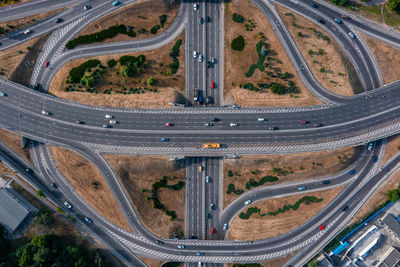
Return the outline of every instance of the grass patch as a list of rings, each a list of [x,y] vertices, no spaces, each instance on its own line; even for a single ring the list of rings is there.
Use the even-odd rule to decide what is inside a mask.
[[[263,41],[259,41],[256,45],[256,49],[258,56],[258,60],[256,64],[252,64],[246,74],[244,75],[248,78],[250,78],[253,74],[255,70],[255,69],[259,69],[260,71],[264,71],[264,67],[263,65],[265,58],[265,52],[264,55],[261,51],[263,45]]]
[[[236,189],[234,184],[230,184],[228,185],[227,194],[235,193],[233,194],[239,195],[243,193],[244,191],[241,189]]]

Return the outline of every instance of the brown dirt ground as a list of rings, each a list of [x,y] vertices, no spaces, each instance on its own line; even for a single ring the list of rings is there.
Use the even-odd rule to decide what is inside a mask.
[[[392,136],[387,139],[387,143],[383,159],[381,165],[382,165],[388,160],[400,151],[400,135],[394,135],[396,136]]]
[[[400,50],[383,42],[370,37],[364,34],[362,35],[373,54],[381,70],[383,77],[385,85],[386,84],[396,81],[400,79]]]
[[[76,153],[68,149],[60,147],[52,146],[51,149],[54,159],[59,169],[77,191],[87,202],[90,205],[109,221],[129,231],[130,229],[129,225],[124,216],[106,183],[103,177],[96,167],[90,161]],[[94,189],[92,185],[94,181],[100,183],[100,188]]]
[[[145,87],[158,89],[158,92],[147,92],[143,94],[130,94],[126,95],[120,94],[97,94],[85,92],[65,92],[63,87],[67,86],[65,82],[69,73],[70,69],[79,65],[88,60],[90,58],[76,60],[68,63],[61,68],[57,73],[51,84],[49,92],[56,96],[62,98],[85,104],[117,107],[134,108],[159,108],[172,107],[167,103],[174,102],[181,97],[184,92],[184,56],[185,38],[183,32],[173,41],[165,46],[155,50],[134,53],[102,56],[91,58],[100,60],[105,67],[108,60],[113,59],[117,60],[123,55],[130,55],[134,56],[145,55],[147,67],[145,67],[144,73],[138,76],[126,78],[121,75],[116,75],[115,71],[119,70],[119,66],[115,66],[111,71],[107,66],[106,73],[100,81],[96,84],[95,88],[100,91],[110,88],[119,89],[123,86],[127,88],[132,87]],[[182,44],[180,48],[180,55],[178,58],[180,65],[177,74],[168,77],[165,73],[170,70],[167,65],[172,62],[172,58],[168,56],[177,39],[182,39]],[[157,79],[157,86],[149,86],[145,85],[146,80],[150,77]],[[162,68],[157,64],[163,63]],[[118,79],[121,83],[118,87]],[[107,84],[111,81],[112,85]]]
[[[289,255],[272,260],[270,260],[262,262],[260,263],[262,264],[266,267],[278,267],[282,266],[291,258],[296,254],[294,253],[289,254]],[[230,263],[229,262],[228,267],[233,267],[234,263]],[[245,266],[244,264],[243,266]]]
[[[269,211],[274,211],[285,205],[294,203],[304,196],[314,196],[319,198],[323,198],[323,201],[318,203],[312,203],[308,205],[301,205],[299,209],[295,211],[291,210],[276,216],[269,216],[261,217],[256,214],[252,215],[249,220],[243,220],[236,216],[233,220],[228,231],[228,238],[236,240],[256,240],[269,238],[289,232],[313,217],[334,199],[344,188],[344,186],[324,191],[317,192],[313,192],[297,195],[275,199],[271,199],[258,202],[249,207],[257,207],[261,209],[261,213],[265,213]]]
[[[135,37],[130,37],[124,34],[119,34],[115,37],[104,41],[105,42],[112,42],[136,39],[149,38],[162,33],[171,26],[179,10],[179,0],[172,8],[163,0],[143,0],[130,5],[121,10],[119,10],[100,19],[82,30],[77,37],[94,33],[108,28],[115,25],[116,23],[135,27],[135,29],[139,29],[143,28],[146,29],[146,33],[139,34]],[[150,29],[154,26],[160,23],[159,16],[163,15],[167,15],[167,20],[163,28],[160,28],[155,35],[150,33]]]
[[[165,262],[163,261],[150,258],[146,258],[142,256],[139,256],[137,255],[140,260],[141,260],[149,267],[158,267],[163,266],[161,265]]]
[[[168,216],[162,211],[157,209],[152,208],[152,201],[147,201],[145,196],[150,196],[150,192],[141,193],[141,189],[146,189],[151,191],[152,185],[163,176],[175,176],[174,182],[169,184],[174,184],[181,180],[185,181],[185,165],[179,165],[178,162],[170,161],[167,156],[139,156],[137,157],[125,155],[114,155],[106,154],[105,157],[113,168],[120,179],[126,191],[129,196],[134,207],[142,222],[149,231],[163,238],[170,238],[170,233],[177,229],[181,229],[184,233],[185,189],[173,192],[173,195],[170,190],[162,188],[158,190],[158,195],[161,202],[170,210],[175,210],[177,217],[174,221],[170,221]]]
[[[37,37],[33,39],[32,39],[21,44],[5,50],[4,51],[0,51],[0,73],[4,71],[4,75],[0,75],[0,77],[7,79],[9,79],[11,75],[24,58],[27,52],[27,47],[31,47],[42,37]],[[18,53],[18,51],[22,51],[25,53]]]
[[[224,197],[223,201],[225,207],[240,196],[233,193],[227,195],[228,184],[233,183],[236,189],[241,189],[248,192],[245,186],[246,182],[251,178],[258,180],[265,175],[278,176],[279,180],[277,182],[265,183],[264,186],[272,185],[331,175],[336,173],[352,164],[357,159],[360,152],[360,148],[349,147],[331,151],[313,152],[297,154],[281,155],[247,155],[235,160],[224,160]],[[234,177],[228,177],[228,170],[232,170]],[[272,172],[273,167],[282,169],[282,171]],[[252,174],[251,171],[259,170],[258,174]],[[340,160],[344,155],[347,160]],[[285,171],[290,173],[285,175]]]
[[[31,16],[25,17],[18,19],[10,21],[0,23],[0,27],[4,28],[4,34],[0,34],[0,37],[10,33],[29,26],[40,21],[59,13],[60,13],[66,9],[67,8],[61,8],[59,9],[43,13],[36,14]]]
[[[267,106],[301,106],[321,104],[322,102],[311,94],[304,86],[294,67],[280,42],[264,14],[249,0],[240,0],[225,4],[225,16],[224,20],[225,42],[224,55],[225,53],[224,66],[225,70],[224,81],[224,98],[225,104],[236,104],[244,106],[260,107]],[[257,62],[258,58],[256,50],[256,45],[260,39],[258,37],[258,32],[263,32],[267,42],[272,50],[278,54],[274,57],[285,63],[273,65],[280,68],[282,73],[287,72],[295,76],[293,80],[302,93],[292,95],[276,95],[269,92],[256,92],[240,88],[238,84],[250,82],[254,84],[261,83],[282,82],[282,80],[274,79],[269,78],[266,74],[258,70],[255,71],[251,78],[246,78],[245,75],[251,65]],[[256,27],[251,31],[246,31],[244,24],[233,23],[232,16],[235,12],[244,16],[246,20],[250,19],[255,23]],[[242,35],[245,40],[245,46],[242,52],[231,50],[231,41],[239,35]]]
[[[379,188],[365,204],[358,212],[349,223],[350,224],[351,224],[359,220],[360,220],[367,215],[377,207],[382,204],[387,200],[387,192],[390,190],[396,189],[399,187],[400,183],[400,171],[397,171]]]
[[[6,175],[4,176],[11,175],[16,175],[16,173],[12,170],[4,163],[0,161],[0,175]],[[6,177],[1,177],[5,180],[8,180],[8,178]]]
[[[290,33],[300,50],[309,67],[320,84],[336,94],[349,96],[354,95],[352,87],[349,78],[349,72],[346,68],[342,58],[347,57],[335,40],[325,31],[314,23],[291,11],[279,5],[276,5],[277,8]],[[307,28],[313,28],[330,38],[330,44],[321,38],[316,38],[312,30]],[[328,69],[334,73],[321,73],[320,71],[321,67],[325,67],[327,71]],[[300,29],[292,25],[293,22],[305,28]],[[320,48],[325,51],[324,55],[317,54]],[[310,48],[315,52],[311,55],[309,55],[308,51]],[[302,33],[305,37],[299,37],[298,32]],[[286,16],[285,13],[290,13],[294,16]],[[318,61],[318,63],[313,63],[313,61]],[[342,72],[342,76],[338,74]]]
[[[23,149],[21,148],[22,144],[22,137],[19,135],[8,131],[3,129],[0,129],[0,140],[20,156],[30,163],[33,164],[32,160],[30,156],[29,148],[27,147]]]
[[[33,0],[10,0],[12,1],[8,1],[8,3],[0,3],[0,7],[4,7],[4,8],[8,7],[8,8],[15,4],[17,4],[30,2]]]

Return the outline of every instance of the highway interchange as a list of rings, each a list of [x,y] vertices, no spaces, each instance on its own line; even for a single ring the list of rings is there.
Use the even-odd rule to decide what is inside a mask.
[[[378,172],[379,161],[374,164],[370,159],[372,153],[381,159],[386,143],[378,140],[372,152],[364,151],[352,168],[358,169],[354,179],[345,171],[329,178],[332,182],[328,187],[320,182],[325,178],[303,182],[310,191],[320,190],[346,183],[350,184],[330,205],[311,220],[297,229],[277,238],[253,242],[215,241],[209,239],[223,239],[222,226],[244,207],[243,200],[248,198],[254,201],[297,193],[298,184],[290,184],[249,192],[222,211],[222,160],[219,156],[252,153],[282,153],[323,150],[362,144],[398,133],[400,128],[398,81],[374,91],[382,85],[382,78],[371,55],[361,42],[349,38],[347,30],[366,32],[388,43],[400,43],[398,35],[389,33],[373,23],[367,23],[355,17],[339,26],[331,23],[331,18],[340,15],[334,8],[319,3],[316,13],[329,23],[328,32],[345,47],[366,92],[354,97],[342,97],[330,93],[316,81],[280,19],[269,1],[254,0],[270,21],[307,87],[329,105],[319,107],[248,109],[217,106],[222,105],[223,59],[223,21],[222,2],[200,2],[198,11],[193,11],[193,2],[184,2],[171,28],[155,38],[133,42],[110,43],[79,48],[69,51],[59,50],[89,22],[110,12],[106,1],[91,1],[93,9],[83,14],[83,2],[74,9],[75,14],[65,14],[65,30],[58,29],[56,42],[48,42],[39,58],[31,85],[40,84],[43,91],[47,90],[52,79],[59,68],[69,61],[80,57],[154,49],[172,41],[184,28],[186,32],[186,90],[188,105],[192,105],[194,90],[202,90],[204,95],[214,99],[208,108],[177,108],[165,110],[135,110],[85,106],[56,98],[1,79],[0,90],[8,95],[1,98],[0,112],[7,115],[0,118],[2,127],[43,143],[31,141],[30,145],[36,168],[32,175],[24,171],[27,165],[5,148],[1,149],[2,157],[37,188],[42,188],[47,196],[57,204],[69,199],[74,205],[72,213],[82,219],[83,215],[93,217],[94,223],[89,227],[83,224],[83,228],[104,244],[126,264],[132,266],[144,265],[134,254],[156,258],[194,262],[249,262],[275,258],[305,247],[289,264],[297,266],[316,253],[315,249],[328,241],[338,232],[379,184],[398,167],[400,156],[396,156]],[[144,228],[110,166],[100,155],[104,152],[198,156],[187,158],[186,237],[193,235],[205,240],[164,240],[164,245],[156,245],[158,238]],[[58,144],[72,148],[93,162],[102,173],[132,229],[132,234],[113,226],[92,209],[68,184],[55,166],[48,148],[44,143]],[[280,1],[290,8],[306,16],[311,13],[307,1]],[[19,35],[0,39],[1,50],[27,39],[21,31]],[[101,129],[105,114],[112,114],[121,123],[112,129]],[[52,25],[38,23],[32,33],[38,34],[57,29],[51,19]],[[204,141],[224,144],[223,149],[212,151],[198,148]],[[204,123],[215,117],[220,119],[211,130],[204,128]],[[217,207],[209,221],[204,219],[211,203],[215,203]],[[323,125],[317,128],[301,125],[300,121],[306,119]],[[204,54],[204,61],[201,65],[191,52],[195,49]],[[213,55],[218,62],[208,69],[206,64]],[[45,60],[50,60],[51,67],[44,70],[41,66]],[[328,227],[320,232],[315,226],[324,222]],[[55,180],[61,187],[55,190],[48,185]],[[210,21],[201,25],[198,19],[210,16]],[[212,236],[208,233],[214,225],[218,235]],[[345,204],[349,206],[349,212],[343,213],[340,208]],[[230,121],[240,124],[235,130],[229,126]],[[204,182],[207,174],[213,179],[209,185]],[[216,81],[216,89],[210,90],[210,81]],[[259,117],[268,118],[265,123],[256,122]],[[75,125],[74,120],[83,120],[85,125]],[[171,138],[168,144],[161,142],[162,137]],[[42,116],[41,110],[50,111],[50,116]],[[268,131],[269,126],[279,127],[278,131]],[[173,127],[164,127],[165,122],[175,123]],[[185,244],[185,250],[178,249],[176,244]],[[200,164],[204,167],[204,171],[198,172]],[[206,255],[195,255],[200,250]]]

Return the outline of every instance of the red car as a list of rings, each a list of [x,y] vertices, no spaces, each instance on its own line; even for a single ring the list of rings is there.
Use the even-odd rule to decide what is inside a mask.
[[[215,228],[211,228],[211,234],[215,234]]]
[[[215,88],[215,82],[211,82],[211,88]]]
[[[166,127],[174,125],[173,124],[168,122],[166,123],[165,124]]]
[[[310,122],[308,121],[305,120],[301,121],[301,124],[308,124]]]
[[[319,228],[320,231],[324,229],[325,229],[325,225],[321,225]]]
[[[45,69],[47,66],[48,68],[49,63],[47,60],[44,64]]]

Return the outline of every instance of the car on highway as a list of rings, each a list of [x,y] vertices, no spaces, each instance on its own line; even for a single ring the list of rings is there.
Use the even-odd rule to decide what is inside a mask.
[[[115,120],[110,120],[109,123],[112,124],[117,124],[119,122]]]
[[[211,63],[214,64],[215,64],[216,60],[216,58],[214,57],[211,58]]]
[[[244,202],[244,205],[250,205],[252,202],[252,200],[248,200]]]
[[[0,96],[5,97],[3,96],[7,96],[7,94],[3,92],[0,92]]]
[[[373,143],[369,143],[368,145],[368,149],[370,152],[373,148]]]
[[[221,120],[218,118],[211,118],[211,121],[214,122]]]
[[[343,212],[348,210],[349,207],[346,205],[342,207],[342,210]]]
[[[72,209],[72,206],[69,202],[65,201],[64,204],[68,209]]]
[[[215,210],[216,207],[214,203],[211,203],[210,206],[210,210]]]
[[[223,231],[226,231],[228,228],[229,227],[227,223],[226,222],[223,226]]]
[[[26,35],[32,32],[30,29],[28,29],[23,32],[25,35]]]
[[[302,191],[306,190],[306,186],[300,186],[302,187],[298,187],[298,191]]]
[[[340,19],[336,18],[334,18],[334,20],[336,23],[341,24],[342,23]]]
[[[199,256],[203,256],[204,254],[204,252],[197,252],[196,255]]]
[[[216,231],[214,227],[212,227],[210,232],[211,234],[215,234]]]
[[[84,5],[84,10],[88,10],[92,7],[88,5],[87,5],[85,7]]]
[[[327,185],[331,183],[331,181],[329,180],[325,180],[324,179],[323,184]]]
[[[211,82],[211,88],[215,88],[215,82],[213,82],[215,81]]]
[[[186,248],[185,247],[184,245],[177,245],[177,248],[182,249]]]
[[[203,55],[200,54],[199,57],[199,62],[203,62]]]
[[[348,174],[352,175],[356,173],[356,171],[357,170],[353,169],[349,171]]]
[[[164,126],[168,127],[173,126],[173,124],[169,122],[168,122],[164,124],[166,125]]]
[[[313,125],[313,127],[315,127],[316,128],[321,126],[321,124],[317,122],[316,121]]]
[[[160,245],[164,245],[164,242],[160,240],[156,240],[156,244]]]
[[[90,219],[91,218],[86,217],[83,219],[88,223],[90,224],[94,222]]]
[[[374,156],[371,156],[371,161],[373,162],[377,162],[378,158],[376,155],[372,155]]]
[[[102,127],[105,128],[111,128],[112,126],[107,124],[103,124]]]
[[[194,3],[193,8],[194,11],[197,11],[199,6],[197,3]]]
[[[301,124],[309,124],[309,121],[305,120],[303,120],[302,119]]]
[[[115,6],[119,5],[119,1],[114,1],[113,4],[113,6]]]
[[[355,35],[351,32],[348,33],[351,38],[354,39],[355,39]]]
[[[258,118],[257,121],[259,122],[263,122],[267,120],[264,118]]]
[[[198,172],[201,173],[203,170],[203,166],[199,166],[198,168]]]
[[[269,130],[278,130],[278,128],[276,127],[269,127]]]
[[[320,18],[316,17],[318,18],[315,18],[317,22],[318,22],[322,24],[324,24],[324,20]]]
[[[49,64],[49,61],[46,61],[44,64],[44,68],[47,68]]]
[[[44,115],[50,115],[50,113],[48,111],[42,110],[41,114],[42,113]]]
[[[310,2],[309,5],[312,7],[316,8],[317,7],[315,3],[314,2]]]
[[[204,19],[202,18],[200,18],[200,24],[203,24],[204,23]]]
[[[212,123],[205,123],[204,126],[207,127],[214,126],[214,124]]]
[[[206,176],[206,183],[210,183],[211,181],[211,180],[210,176]]]
[[[321,225],[319,228],[320,232],[321,231],[325,229],[325,225]]]
[[[55,23],[59,23],[63,21],[61,18],[58,18],[54,20]]]
[[[105,118],[109,119],[113,118],[113,115],[107,114],[106,113]]]
[[[230,126],[233,127],[237,127],[239,125],[236,123],[230,123]]]
[[[211,214],[207,212],[206,215],[206,219],[211,219],[212,215]]]
[[[197,58],[198,54],[198,52],[197,51],[193,51],[193,57],[196,58]]]
[[[165,142],[169,141],[169,138],[162,138],[161,140]]]
[[[32,169],[28,168],[26,168],[25,171],[30,174],[34,173],[33,172]]]
[[[348,17],[346,15],[342,14],[341,13],[341,17],[344,19],[348,19]]]

